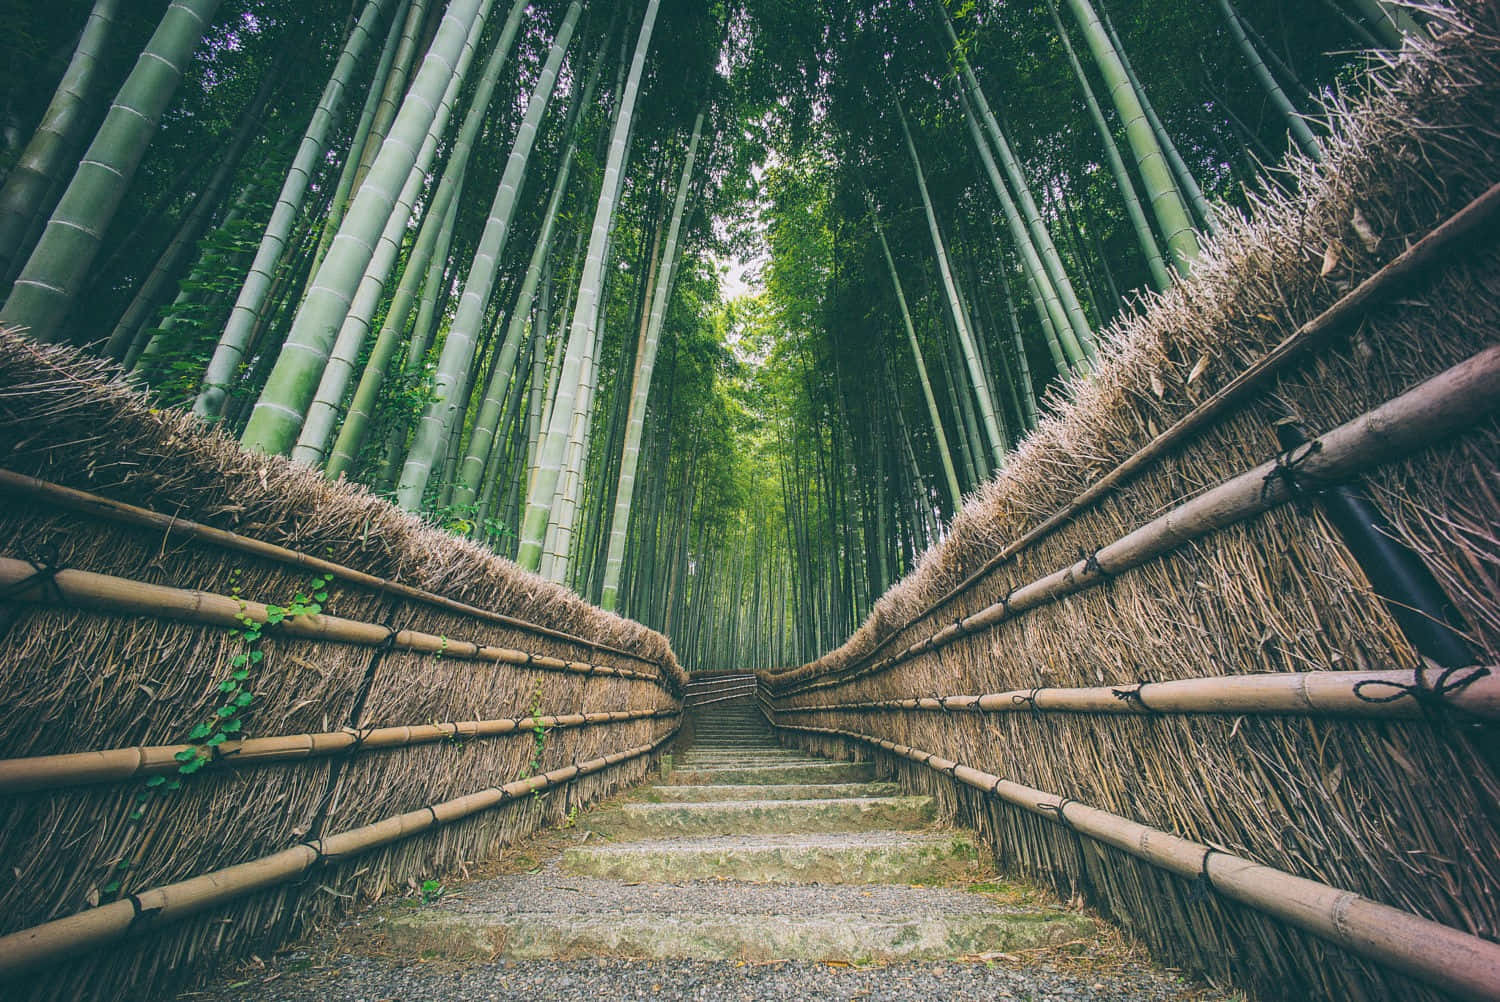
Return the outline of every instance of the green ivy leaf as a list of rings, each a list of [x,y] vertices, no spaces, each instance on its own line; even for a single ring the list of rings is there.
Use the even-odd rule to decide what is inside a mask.
[[[195,757],[194,761],[186,763],[179,767],[178,771],[180,774],[189,775],[199,771],[206,764],[207,759],[200,757]]]
[[[238,683],[231,679],[220,682],[218,686],[218,691],[226,693],[233,692],[239,688]]]
[[[234,667],[241,667],[247,664],[249,660],[249,655],[245,653],[241,653],[234,656],[231,661],[231,665]]]
[[[252,693],[246,692],[241,692],[234,698],[234,703],[239,707],[245,707],[250,705],[254,698]]]
[[[237,681],[241,682],[245,681],[248,677],[249,672],[245,668],[232,673],[231,678]]]
[[[114,880],[105,885],[100,891],[104,894],[112,894],[117,893],[121,887],[119,880]]]
[[[238,707],[233,705],[226,705],[218,708],[215,712],[217,717],[225,719],[231,717],[238,712]]]
[[[197,741],[209,736],[212,732],[212,728],[207,723],[201,723],[196,725],[190,732],[188,738],[192,741]]]
[[[238,733],[242,728],[243,722],[239,720],[230,720],[222,725],[222,732],[226,734]]]
[[[181,780],[175,778],[167,782],[166,789],[173,791],[179,790],[181,787]]]
[[[227,736],[225,732],[221,731],[214,735],[205,742],[206,746],[215,748],[222,744],[227,740]]]
[[[160,775],[155,775],[150,777],[146,781],[146,785],[148,788],[152,788],[160,786],[166,782],[165,777]]]
[[[256,650],[250,653],[250,660],[252,664],[261,662],[264,657],[264,651]]]
[[[314,594],[313,598],[320,603],[326,601],[329,593],[326,591],[319,591]]]
[[[174,759],[179,762],[185,762],[197,758],[198,754],[196,748],[186,748],[174,754]]]

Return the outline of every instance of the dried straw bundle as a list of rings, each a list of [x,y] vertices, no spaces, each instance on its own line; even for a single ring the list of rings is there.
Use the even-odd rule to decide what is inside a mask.
[[[562,729],[549,736],[537,771],[553,770],[655,742],[674,728],[685,677],[662,636],[589,606],[572,594],[395,509],[355,485],[333,485],[282,460],[250,455],[182,415],[155,412],[106,365],[0,331],[0,452],[8,469],[284,546],[581,638],[576,644],[336,578],[323,605],[332,616],[573,661],[616,665],[652,679],[583,675],[268,632],[245,729],[257,738],[367,727],[528,717],[535,703],[544,715],[631,710],[666,714]],[[0,822],[0,848],[16,879],[0,885],[0,934],[27,928],[87,908],[115,875],[123,875],[123,892],[139,891],[278,852],[312,836],[341,832],[514,779],[534,768],[531,730],[207,772],[187,779],[179,792],[150,800],[139,823],[129,821],[144,781],[45,790],[8,797]],[[9,603],[0,606],[0,758],[178,743],[222,701],[217,689],[239,648],[219,626]],[[645,774],[651,758],[637,757],[576,780],[539,800],[525,798],[354,859],[323,865],[309,882],[268,889],[7,987],[7,997],[148,998],[206,973],[216,962],[269,946],[314,922],[494,851],[501,845]],[[0,555],[162,585],[286,605],[309,575],[294,566],[148,528],[8,498],[0,515]],[[633,659],[592,649],[596,643],[634,652]]]
[[[1252,400],[992,572],[922,622],[905,623],[1257,360],[1305,321],[1490,187],[1500,152],[1500,7],[1476,1],[1430,12],[1445,28],[1372,72],[1361,92],[1334,103],[1324,165],[1296,161],[1288,167],[1297,194],[1265,193],[1249,218],[1230,224],[1185,281],[1112,327],[1098,376],[1082,383],[956,519],[950,534],[845,645],[809,665],[763,676],[781,707],[1193,679],[1275,672],[1418,670],[1421,661],[1317,507],[1284,507],[1216,532],[1100,584],[849,681],[798,693],[800,683],[835,682],[879,645],[882,660],[1095,550],[1278,451],[1271,423],[1287,409],[1318,432],[1341,425],[1500,340],[1500,272],[1493,232],[1480,233],[1438,269],[1295,363]],[[1388,721],[1246,716],[900,712],[870,708],[798,713],[783,722],[864,733],[924,750],[1344,889],[1491,940],[1500,938],[1500,789],[1489,732],[1449,720]],[[911,763],[874,751],[910,784],[937,794],[955,816],[979,825],[1005,864],[1088,896],[1167,959],[1240,984],[1264,997],[1430,998],[1429,990],[1108,848]],[[1463,615],[1476,665],[1495,665],[1500,649],[1500,428],[1486,419],[1441,445],[1367,475],[1366,486]],[[803,735],[796,744],[837,754],[870,754],[866,745]]]

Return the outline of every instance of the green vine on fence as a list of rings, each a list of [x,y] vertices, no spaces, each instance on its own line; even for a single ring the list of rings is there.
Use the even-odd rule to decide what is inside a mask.
[[[128,820],[133,823],[141,822],[152,797],[162,797],[181,789],[184,776],[194,775],[214,760],[218,747],[243,731],[244,714],[255,701],[250,678],[252,670],[263,663],[265,655],[262,645],[266,632],[289,620],[320,613],[328,596],[328,588],[334,578],[332,573],[318,574],[307,580],[287,605],[267,604],[264,622],[252,617],[240,592],[240,569],[231,571],[230,595],[239,602],[238,627],[230,631],[231,638],[239,643],[241,649],[231,657],[229,676],[218,683],[216,690],[221,702],[206,719],[194,725],[186,739],[188,746],[173,755],[178,764],[175,775],[152,775],[135,796],[135,806]],[[120,893],[125,874],[133,864],[127,856],[113,864],[113,877],[99,892],[105,896]]]
[[[547,742],[547,734],[541,710],[542,705],[543,683],[539,679],[532,695],[530,707],[531,729],[533,738],[531,756],[520,778],[525,779],[537,774],[541,769]],[[533,799],[541,799],[541,790],[533,791]]]

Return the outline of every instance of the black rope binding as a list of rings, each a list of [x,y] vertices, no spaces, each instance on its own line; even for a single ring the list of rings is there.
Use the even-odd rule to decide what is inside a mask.
[[[1039,716],[1041,711],[1037,703],[1037,694],[1041,691],[1041,687],[1034,687],[1027,693],[1016,693],[1011,696],[1012,704],[1016,706],[1028,705],[1032,713]]]
[[[1209,847],[1202,858],[1199,874],[1193,879],[1193,883],[1188,895],[1188,902],[1193,903],[1200,902],[1212,897],[1218,891],[1208,873],[1208,863],[1211,856],[1217,853],[1221,855],[1220,850]]]
[[[34,569],[32,574],[0,590],[0,601],[9,601],[37,586],[42,588],[43,600],[61,604],[66,601],[55,579],[60,572],[66,569],[61,562],[56,545],[48,542],[41,553],[34,551],[23,545],[17,555]]]
[[[1084,573],[1095,575],[1102,579],[1111,578],[1111,573],[1100,565],[1098,558],[1098,548],[1088,553],[1080,547],[1078,551],[1078,559],[1084,563]]]
[[[1056,803],[1038,805],[1040,809],[1053,815],[1061,826],[1076,834],[1076,830],[1073,824],[1065,815],[1065,807],[1072,803],[1082,803],[1070,797],[1063,797]]]
[[[382,657],[389,654],[394,650],[398,638],[402,630],[391,626],[387,626],[387,636],[375,646],[377,651]]]
[[[970,631],[964,624],[963,617],[959,616],[953,621],[952,625],[956,632],[956,637],[961,638],[969,635]]]
[[[1301,469],[1309,459],[1321,451],[1322,443],[1317,439],[1313,439],[1279,453],[1276,457],[1272,469],[1264,475],[1261,493],[1261,501],[1266,503],[1278,483],[1284,486],[1292,499],[1300,504],[1311,494],[1317,493],[1320,489],[1316,479]]]
[[[1130,688],[1125,687],[1113,688],[1112,693],[1114,697],[1151,715],[1156,715],[1160,712],[1145,702],[1142,690],[1147,683],[1143,681],[1137,681]]]
[[[1491,674],[1490,668],[1479,666],[1461,666],[1447,669],[1438,676],[1436,683],[1430,687],[1426,683],[1425,673],[1421,671],[1414,672],[1414,682],[1409,684],[1379,679],[1368,679],[1357,682],[1353,688],[1354,696],[1364,702],[1374,704],[1388,704],[1409,696],[1426,711],[1439,713],[1450,709],[1445,697],[1463,690],[1476,681]],[[1376,696],[1366,695],[1364,689],[1383,687],[1394,691],[1386,695]],[[1455,675],[1461,672],[1469,672],[1464,677],[1455,679]]]
[[[1000,600],[1001,614],[1001,621],[1010,618],[1010,603],[1015,590],[1013,585]]]

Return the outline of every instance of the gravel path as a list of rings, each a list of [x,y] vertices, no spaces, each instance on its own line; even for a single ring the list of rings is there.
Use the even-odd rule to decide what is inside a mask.
[[[796,1000],[862,1000],[869,1002],[989,1002],[996,999],[1032,1002],[1175,1002],[1222,998],[1176,978],[1145,968],[1082,976],[1065,973],[1046,963],[1015,970],[999,964],[960,963],[902,964],[867,969],[800,963],[737,966],[727,962],[607,960],[498,962],[477,965],[397,964],[366,957],[340,956],[327,966],[312,965],[304,953],[284,956],[265,971],[218,986],[217,990],[183,996],[183,1000],[249,998],[264,1002],[402,1002],[512,1002],[517,999],[574,1002],[788,1002]]]

